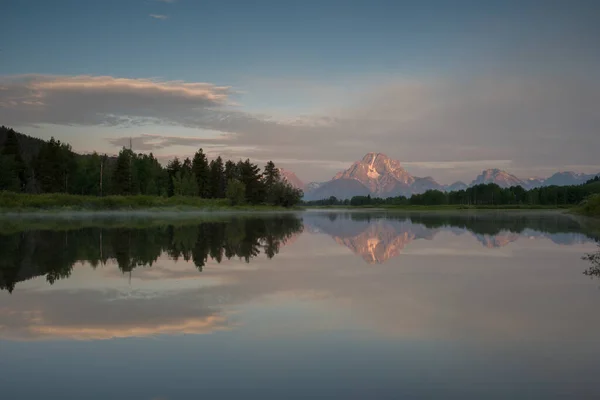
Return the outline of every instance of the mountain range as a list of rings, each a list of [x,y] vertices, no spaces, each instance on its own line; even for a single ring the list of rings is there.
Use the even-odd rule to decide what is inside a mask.
[[[381,153],[368,153],[360,160],[355,162],[347,169],[336,174],[331,180],[324,182],[303,183],[292,171],[280,170],[282,177],[294,186],[303,190],[305,194],[304,200],[315,200],[327,198],[334,196],[340,199],[345,199],[360,195],[378,197],[409,196],[422,193],[428,190],[457,191],[479,184],[495,183],[504,188],[514,186],[521,186],[526,189],[531,189],[536,187],[556,185],[560,186],[582,184],[599,174],[582,174],[569,171],[558,172],[547,178],[534,178],[522,179],[500,169],[489,169],[485,170],[468,184],[460,181],[447,185],[442,185],[429,176],[425,177],[418,177],[414,176],[404,169],[399,160],[394,160]]]

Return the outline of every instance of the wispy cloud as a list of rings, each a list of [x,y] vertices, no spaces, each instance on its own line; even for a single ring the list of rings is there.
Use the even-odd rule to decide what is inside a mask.
[[[176,0],[156,0],[156,1],[164,3],[168,3],[171,4],[176,2]]]
[[[14,125],[42,123],[69,125],[136,125],[142,123],[184,123],[185,116],[202,115],[210,110],[225,107],[232,92],[230,88],[207,83],[118,78],[107,76],[76,76],[22,75],[24,76],[0,77],[0,119]]]
[[[403,162],[404,166],[411,167],[415,167],[429,169],[469,169],[475,167],[484,169],[490,166],[494,166],[499,168],[503,168],[511,165],[512,160],[473,160],[469,161],[419,161]]]
[[[174,146],[190,146],[196,148],[203,146],[206,147],[224,147],[231,137],[224,135],[219,137],[211,138],[187,136],[168,136],[152,134],[143,134],[138,136],[114,138],[107,139],[112,145],[119,147],[129,147],[130,141],[135,151],[149,151],[166,148]]]
[[[150,17],[156,19],[163,20],[168,19],[168,17],[167,15],[159,14],[149,14]]]

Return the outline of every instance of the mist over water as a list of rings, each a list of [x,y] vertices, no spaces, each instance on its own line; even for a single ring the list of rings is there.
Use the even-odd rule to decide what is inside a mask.
[[[3,219],[0,230],[0,380],[7,398],[125,398],[129,399],[234,398],[253,396],[268,398],[592,398],[600,395],[595,371],[600,350],[599,282],[596,278],[599,231],[597,222],[553,212],[418,213],[323,211],[279,214],[131,215],[117,214],[94,219],[72,216]]]

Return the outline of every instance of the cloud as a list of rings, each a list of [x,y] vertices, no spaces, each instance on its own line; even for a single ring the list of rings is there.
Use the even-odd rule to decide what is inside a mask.
[[[107,140],[116,147],[129,147],[130,143],[135,151],[148,151],[167,148],[173,146],[190,146],[196,148],[204,146],[205,147],[222,147],[226,146],[225,142],[229,139],[225,135],[215,138],[210,138],[183,136],[167,136],[152,134],[141,134],[143,135],[129,137],[111,138]]]
[[[176,2],[176,0],[155,0],[159,2],[171,4]]]
[[[565,164],[598,165],[595,149],[600,147],[600,113],[600,83],[596,80],[573,76],[516,76],[497,75],[454,80],[432,78],[410,79],[388,78],[385,82],[361,91],[347,91],[343,102],[314,114],[280,118],[266,112],[248,112],[234,100],[241,93],[230,88],[207,83],[85,76],[75,77],[35,75],[0,78],[0,119],[6,124],[20,126],[46,123],[68,125],[136,126],[150,124],[197,129],[213,132],[212,138],[138,137],[139,149],[161,149],[177,145],[197,145],[228,146],[221,151],[223,157],[281,161],[282,166],[295,170],[305,180],[330,178],[335,172],[371,151],[381,151],[404,162],[413,174],[430,175],[443,182],[472,179],[481,169],[507,166],[520,171],[551,166],[558,170]],[[115,145],[128,144],[129,136],[110,140]],[[342,87],[365,86],[360,82],[349,81]]]
[[[501,168],[502,167],[510,166],[513,160],[472,160],[470,161],[426,161],[404,162],[403,165],[407,167],[413,167],[429,169],[458,169],[471,168],[475,167],[484,169],[491,165]]]
[[[108,76],[73,76],[25,75],[0,78],[0,118],[7,123],[13,125],[24,125],[42,123],[69,125],[130,125],[144,122],[163,123],[183,122],[177,115],[197,115],[208,109],[222,107],[228,104],[228,98],[232,93],[230,88],[206,83],[190,83],[179,81],[163,81],[148,79],[115,78]]]
[[[131,337],[152,337],[161,335],[204,334],[230,328],[230,321],[213,307],[201,305],[206,301],[193,290],[185,290],[166,296],[132,296],[124,297],[113,288],[104,291],[90,290],[83,290],[79,293],[58,291],[33,291],[29,293],[29,300],[19,305],[9,302],[13,307],[0,308],[0,313],[3,323],[0,335],[3,339],[20,340],[43,340],[54,339],[97,340]],[[187,305],[186,300],[196,300],[195,305]],[[72,301],[79,305],[75,309],[70,307]],[[116,308],[121,311],[115,313]]]
[[[156,19],[163,20],[168,19],[168,17],[167,15],[159,14],[149,14],[150,17]]]

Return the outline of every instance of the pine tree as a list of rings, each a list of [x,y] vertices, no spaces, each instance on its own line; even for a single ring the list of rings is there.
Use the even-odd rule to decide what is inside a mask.
[[[225,185],[224,189],[225,193],[227,191],[228,183],[231,180],[239,180],[240,178],[238,171],[237,166],[233,161],[229,160],[227,160],[224,167],[224,177]]]
[[[182,165],[182,172],[186,174],[193,175],[192,162],[189,158],[188,156],[184,161]]]
[[[212,198],[225,198],[225,178],[223,162],[220,156],[215,160],[211,161],[210,166],[210,193]]]
[[[38,180],[40,187],[43,192],[69,192],[69,177],[74,176],[77,168],[71,146],[63,144],[52,137],[51,139],[42,146],[34,165],[36,179]]]
[[[126,195],[132,194],[132,153],[129,149],[123,148],[118,155],[115,169],[113,173],[112,180],[113,194]]]
[[[227,183],[226,198],[229,199],[231,205],[235,206],[238,205],[243,204],[246,198],[246,189],[243,183],[236,179],[230,179]]]
[[[14,159],[12,156],[8,156],[0,154],[0,191],[14,191],[16,192],[20,190],[20,182],[16,170]]]
[[[259,204],[265,202],[265,196],[264,185],[261,178],[260,168],[255,164],[251,163],[249,159],[243,162],[241,160],[238,165],[241,181],[244,185],[246,190],[246,201],[251,204]]]
[[[174,189],[174,194],[178,196],[195,196],[197,192],[197,185],[195,180],[192,174],[187,171],[182,169],[176,173],[173,179]]]
[[[210,197],[209,172],[209,165],[206,157],[201,148],[195,154],[193,159],[192,166],[192,170],[196,180],[198,189],[198,195],[201,197]]]
[[[2,149],[1,155],[12,158],[13,172],[16,176],[19,182],[19,191],[23,191],[27,181],[27,169],[22,157],[21,150],[18,140],[17,133],[12,129],[7,130],[7,136]]]
[[[271,191],[275,183],[277,183],[281,178],[279,169],[275,167],[275,164],[270,160],[266,165],[264,169],[263,176],[263,180],[266,191],[268,195]]]
[[[176,156],[167,166],[168,182],[167,194],[170,198],[175,195],[174,181],[177,173],[181,171],[182,166],[181,163]]]

